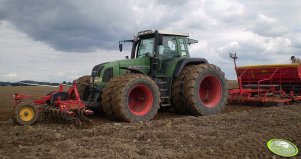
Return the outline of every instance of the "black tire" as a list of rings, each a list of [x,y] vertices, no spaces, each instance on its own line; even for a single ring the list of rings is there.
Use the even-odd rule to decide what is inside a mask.
[[[175,80],[172,87],[172,103],[177,111],[181,113],[188,113],[197,116],[202,115],[206,115],[215,114],[220,112],[224,109],[226,102],[228,93],[226,80],[223,72],[217,66],[210,64],[201,64],[195,65],[186,66],[181,73]]]
[[[104,108],[106,113],[108,112],[108,116],[110,116],[120,121],[133,122],[144,121],[148,121],[154,118],[158,111],[160,103],[160,93],[158,88],[154,81],[150,77],[140,74],[134,74],[130,75],[121,76],[111,80],[106,87],[108,89],[104,89],[103,96],[103,106],[108,108],[110,105],[109,112]],[[105,106],[105,104],[109,104]]]
[[[85,75],[87,76],[83,76],[79,78],[76,80],[75,80],[77,83],[77,89],[81,100],[86,101],[88,99],[89,95],[90,80],[91,76],[89,75]]]
[[[119,77],[111,78],[107,83],[105,87],[101,96],[101,103],[104,113],[105,111],[106,116],[110,118],[111,119],[116,120],[116,117],[113,111],[113,105],[112,101],[114,97],[112,95],[116,88],[117,88],[116,86],[121,80],[124,76],[117,76]]]
[[[17,105],[16,105],[13,111],[13,121],[18,124],[23,126],[24,125],[32,125],[36,123],[38,119],[39,115],[38,112],[39,112],[37,107],[34,105],[29,103],[23,102]]]
[[[183,83],[184,78],[188,76],[189,75],[188,72],[190,67],[185,67],[182,71],[179,77],[175,78],[172,85],[171,99],[171,103],[177,113],[182,114],[188,113],[185,107],[186,101],[184,97],[183,99],[184,94],[183,94],[184,92],[182,91]]]

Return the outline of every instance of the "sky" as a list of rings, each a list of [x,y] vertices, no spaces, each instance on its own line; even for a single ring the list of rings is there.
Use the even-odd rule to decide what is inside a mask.
[[[53,82],[72,81],[83,75],[90,74],[94,65],[109,61],[119,60],[130,54],[129,49],[119,53],[118,46],[118,40],[132,39],[138,31],[152,29],[160,29],[189,33],[190,37],[200,42],[190,46],[191,57],[205,57],[209,62],[218,66],[224,71],[228,79],[236,79],[233,62],[229,57],[229,52],[238,54],[238,65],[245,65],[283,63],[290,63],[290,57],[293,55],[301,58],[301,1],[297,0],[251,0],[154,0],[145,1],[137,0],[49,0],[45,1],[37,0],[0,0],[0,81],[7,81],[14,82],[22,80],[32,80]]]

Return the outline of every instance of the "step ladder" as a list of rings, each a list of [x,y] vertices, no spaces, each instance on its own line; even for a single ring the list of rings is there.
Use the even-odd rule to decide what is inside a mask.
[[[169,105],[171,105],[170,98],[168,90],[168,86],[166,81],[160,80],[157,82],[157,86],[158,85],[161,96],[160,95],[161,101],[161,107],[171,106]]]

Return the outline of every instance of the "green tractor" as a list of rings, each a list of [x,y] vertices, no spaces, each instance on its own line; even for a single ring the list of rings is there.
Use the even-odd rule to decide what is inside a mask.
[[[160,107],[173,107],[177,113],[188,114],[196,116],[214,114],[221,112],[224,108],[227,97],[227,86],[225,76],[221,69],[213,64],[209,64],[207,60],[203,58],[190,58],[189,53],[188,46],[199,41],[188,38],[188,34],[177,33],[158,30],[146,30],[138,33],[133,40],[125,40],[119,42],[119,50],[122,51],[124,43],[128,42],[132,43],[131,57],[123,60],[99,64],[94,67],[90,76],[83,76],[77,80],[79,93],[88,108],[95,110],[103,110],[108,117],[115,120],[130,122],[145,121],[153,119],[157,113]]]

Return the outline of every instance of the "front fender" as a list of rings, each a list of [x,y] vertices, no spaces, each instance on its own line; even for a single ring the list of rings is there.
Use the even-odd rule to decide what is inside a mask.
[[[144,68],[148,69],[148,67],[140,66],[133,66],[129,67],[120,67],[120,69],[123,69],[128,70],[133,73],[138,74],[146,74],[144,72],[139,70],[140,69],[146,69]]]

